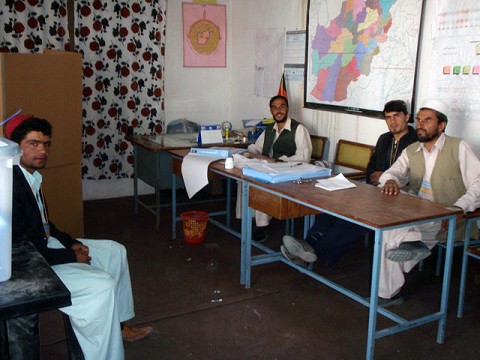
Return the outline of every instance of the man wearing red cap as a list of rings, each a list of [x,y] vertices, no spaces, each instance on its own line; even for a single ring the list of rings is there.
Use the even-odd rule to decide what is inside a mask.
[[[124,353],[122,340],[135,341],[147,336],[153,329],[149,327],[135,328],[122,323],[134,317],[132,291],[125,246],[110,240],[74,239],[68,234],[56,228],[48,216],[47,205],[41,189],[42,175],[37,171],[44,168],[48,158],[51,141],[52,128],[48,121],[34,117],[21,115],[10,120],[5,127],[5,133],[11,140],[17,142],[22,152],[19,166],[13,167],[12,241],[19,242],[24,240],[32,242],[71,292],[72,305],[60,310],[70,317],[74,331],[84,354],[85,359],[124,359]]]
[[[400,194],[400,188],[408,183],[411,195],[460,209],[465,213],[480,207],[480,162],[470,147],[464,140],[448,136],[444,134],[447,123],[448,106],[440,100],[428,99],[422,105],[416,116],[416,128],[419,141],[407,147],[396,162],[379,179],[383,194],[392,196]],[[408,272],[421,260],[429,256],[431,250],[442,237],[446,240],[447,221],[440,223],[439,221],[384,232],[379,290],[379,305],[385,306],[403,303],[401,289],[404,283],[404,272]],[[461,213],[457,219],[456,240],[464,239],[465,229]]]

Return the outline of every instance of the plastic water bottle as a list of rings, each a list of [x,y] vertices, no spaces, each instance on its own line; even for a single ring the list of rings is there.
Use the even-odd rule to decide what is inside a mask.
[[[13,165],[18,164],[21,153],[17,144],[6,139],[0,138],[0,225],[0,281],[5,281],[10,279],[11,275],[12,241],[11,237],[12,233],[12,211]]]

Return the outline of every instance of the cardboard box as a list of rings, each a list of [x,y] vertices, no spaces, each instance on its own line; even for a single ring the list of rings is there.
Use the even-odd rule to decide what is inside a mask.
[[[52,144],[47,167],[42,173],[45,175],[45,189],[51,218],[58,227],[74,236],[83,236],[83,206],[81,177],[82,125],[82,55],[77,53],[58,51],[50,51],[44,54],[20,54],[6,53],[0,54],[0,118],[6,118],[18,109],[22,109],[22,114],[32,114],[38,117],[47,119],[53,126]]]

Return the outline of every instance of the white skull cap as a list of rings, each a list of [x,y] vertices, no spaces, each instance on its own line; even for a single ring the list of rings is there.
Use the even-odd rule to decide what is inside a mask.
[[[445,116],[449,116],[448,115],[449,108],[447,104],[440,100],[434,99],[426,99],[422,104],[421,108],[426,108],[434,110],[444,114]]]

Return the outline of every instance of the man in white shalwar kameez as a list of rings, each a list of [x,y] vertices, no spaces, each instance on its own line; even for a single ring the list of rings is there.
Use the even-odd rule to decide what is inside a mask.
[[[448,106],[440,100],[428,99],[422,105],[416,117],[416,125],[419,141],[408,146],[394,164],[380,178],[380,186],[385,195],[397,195],[402,187],[408,184],[412,195],[462,210],[457,219],[456,239],[464,238],[465,228],[462,218],[462,214],[480,208],[480,161],[467,143],[463,140],[445,135],[444,131],[448,121]],[[403,303],[401,289],[404,283],[404,272],[408,272],[421,260],[430,255],[430,251],[444,234],[449,223],[445,222],[434,222],[384,232],[379,289],[379,305],[388,306]],[[473,233],[477,230],[475,226]]]
[[[56,228],[48,216],[47,205],[41,188],[42,176],[38,171],[45,167],[51,143],[51,125],[45,120],[23,115],[19,115],[8,122],[5,129],[6,136],[18,143],[22,153],[19,166],[14,166],[13,179],[12,238],[14,242],[30,241],[44,257],[71,293],[72,305],[60,310],[69,316],[76,336],[86,360],[111,360],[124,358],[123,340],[134,341],[145,337],[152,331],[152,327],[135,328],[123,323],[134,317],[133,300],[126,250],[124,246],[111,240],[74,239],[68,234]]]

